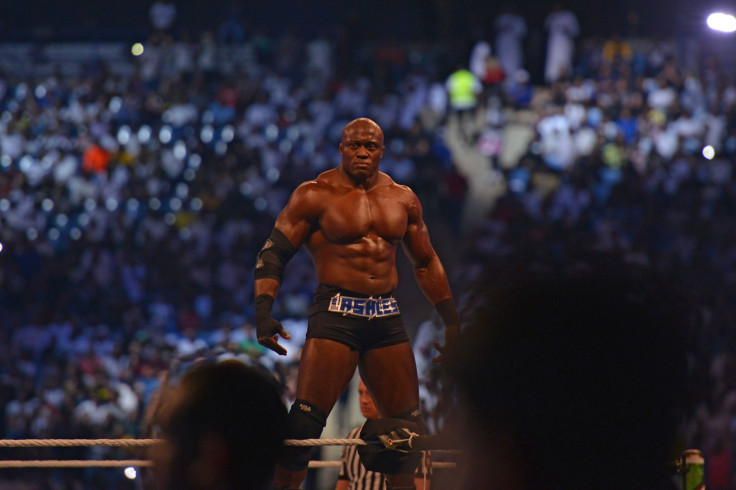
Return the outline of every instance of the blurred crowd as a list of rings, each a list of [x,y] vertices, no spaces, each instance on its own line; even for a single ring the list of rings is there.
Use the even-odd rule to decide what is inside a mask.
[[[348,64],[338,42],[318,37],[247,35],[236,24],[211,35],[168,34],[164,8],[161,22],[126,75],[100,63],[86,67],[83,76],[67,76],[61,69],[38,79],[18,79],[11,73],[0,73],[0,396],[2,438],[147,437],[156,432],[147,423],[146,410],[165,373],[173,377],[197,358],[238,358],[269,371],[281,381],[284,400],[292,400],[300,343],[315,281],[308,255],[302,251],[289,263],[275,312],[292,336],[287,358],[279,358],[257,344],[252,323],[252,264],[293,187],[338,163],[337,146],[343,126],[354,117],[373,117],[385,130],[387,146],[381,169],[419,194],[428,219],[451,231],[452,250],[438,244],[439,253],[454,256],[448,271],[460,303],[481,265],[501,261],[513,248],[562,260],[568,252],[585,247],[617,251],[656,267],[687,286],[701,314],[691,335],[690,378],[682,383],[689,411],[682,425],[682,446],[705,450],[710,488],[733,488],[733,443],[736,436],[736,314],[736,237],[732,167],[736,157],[736,87],[732,73],[706,52],[694,70],[684,68],[674,43],[619,38],[578,41],[576,51],[564,44],[540,83],[534,84],[522,58],[510,59],[495,45],[522,41],[525,31],[518,18],[496,26],[513,25],[513,39],[483,38],[461,56],[427,45],[373,45],[350,51]],[[409,326],[422,379],[422,396],[431,428],[440,431],[446,409],[439,368],[431,363],[432,341],[443,337],[433,317]],[[0,476],[4,488],[81,488],[81,483],[127,489],[121,473],[90,469],[41,472],[10,470]],[[3,459],[130,456],[128,449],[2,449]],[[577,34],[568,12],[555,22],[570,42]],[[457,85],[459,70],[470,85]]]

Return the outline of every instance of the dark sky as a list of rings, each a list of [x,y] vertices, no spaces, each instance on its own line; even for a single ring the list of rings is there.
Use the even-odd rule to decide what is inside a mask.
[[[540,0],[325,0],[310,2],[306,0],[240,0],[244,18],[254,26],[262,26],[273,33],[290,27],[307,35],[345,25],[356,30],[367,39],[379,39],[387,35],[400,39],[421,37],[435,39],[439,36],[461,37],[488,33],[493,18],[507,2],[516,6],[533,29],[541,25],[553,2]],[[144,32],[148,27],[147,13],[152,0],[101,1],[39,0],[0,1],[0,39],[13,39],[30,35],[60,39],[124,39],[130,32]],[[563,3],[577,13],[584,36],[608,35],[615,30],[626,34],[655,35],[671,35],[700,25],[708,6],[720,0],[568,0]],[[232,0],[174,0],[179,10],[179,25],[197,31],[207,28],[215,29],[222,19],[225,6]]]

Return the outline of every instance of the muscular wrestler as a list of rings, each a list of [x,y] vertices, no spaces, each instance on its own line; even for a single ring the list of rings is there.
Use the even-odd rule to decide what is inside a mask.
[[[271,310],[281,283],[284,266],[300,246],[305,245],[312,257],[320,285],[315,293],[298,375],[296,399],[290,412],[288,438],[318,438],[334,405],[358,368],[383,417],[402,418],[420,422],[417,372],[411,346],[392,292],[397,285],[396,250],[400,242],[412,264],[418,286],[437,310],[446,325],[445,346],[435,344],[440,354],[434,360],[443,360],[459,333],[459,322],[444,268],[431,244],[417,196],[407,187],[396,183],[377,168],[385,149],[383,131],[373,120],[362,118],[350,122],[343,131],[339,149],[342,164],[300,185],[277,218],[273,232],[259,253],[255,270],[256,322],[259,343],[282,355],[287,352],[277,339],[291,337],[272,316]],[[273,488],[297,488],[305,476],[309,458],[309,448],[288,447],[277,469]],[[407,474],[387,475],[387,488],[414,489],[413,472],[411,468]]]

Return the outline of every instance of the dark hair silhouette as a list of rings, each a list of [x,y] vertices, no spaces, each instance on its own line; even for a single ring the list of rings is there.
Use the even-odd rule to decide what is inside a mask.
[[[508,260],[505,266],[487,269],[470,301],[472,313],[462,336],[461,347],[450,360],[450,370],[465,411],[470,417],[469,445],[495,458],[500,450],[509,460],[509,479],[519,484],[507,488],[670,488],[666,464],[677,457],[674,441],[683,406],[686,369],[684,339],[687,323],[692,318],[685,296],[672,284],[645,267],[606,255],[590,254],[562,262],[521,257]],[[471,454],[469,483],[482,480],[483,465],[474,464]]]
[[[274,383],[260,373],[238,361],[227,361],[217,364],[203,363],[195,366],[182,377],[169,410],[165,410],[163,429],[172,451],[171,461],[165,478],[167,489],[181,489],[192,488],[186,469],[203,454],[202,441],[209,437],[215,437],[225,449],[226,458],[221,471],[222,481],[227,482],[227,488],[238,489],[260,489],[268,487],[273,474],[275,461],[282,448],[287,417],[287,412]]]

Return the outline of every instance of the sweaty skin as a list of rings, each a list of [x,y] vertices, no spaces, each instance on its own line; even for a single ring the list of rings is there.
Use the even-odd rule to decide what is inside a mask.
[[[311,254],[319,282],[367,295],[379,295],[393,290],[397,284],[396,251],[400,243],[412,264],[418,286],[433,305],[452,297],[444,268],[431,244],[417,196],[407,187],[396,183],[377,168],[385,150],[383,132],[376,123],[368,119],[356,119],[345,127],[339,147],[341,162],[338,167],[324,172],[314,180],[303,183],[292,194],[289,201],[276,220],[275,226],[296,249],[304,245]],[[419,407],[418,381],[413,351],[409,342],[358,352],[339,342],[322,338],[308,338],[302,349],[295,398],[311,403],[328,415],[358,368],[382,416],[393,417],[405,414]],[[278,466],[273,484],[279,488],[294,488],[299,486],[307,471],[294,472]],[[259,343],[282,355],[287,352],[277,338],[291,338],[276,320],[269,319],[279,325],[277,334],[258,338]],[[276,297],[281,283],[274,278],[258,278],[254,285],[255,296],[266,295]],[[459,325],[447,325],[445,333],[446,346],[435,345],[441,354],[434,361],[442,360],[459,334]],[[388,476],[393,486],[406,487],[413,483],[413,474]]]
[[[297,249],[304,244],[312,256],[319,282],[370,295],[385,293],[395,288],[398,281],[396,262],[396,248],[400,242],[413,265],[419,287],[433,304],[451,296],[444,269],[431,245],[428,233],[422,218],[422,208],[416,195],[406,186],[397,184],[386,174],[377,169],[384,151],[383,132],[374,122],[359,118],[344,129],[339,149],[342,158],[340,166],[322,173],[314,180],[303,183],[293,193],[287,205],[277,218],[275,225]],[[278,280],[262,279],[255,282],[255,295],[268,294],[275,297],[279,288]]]

